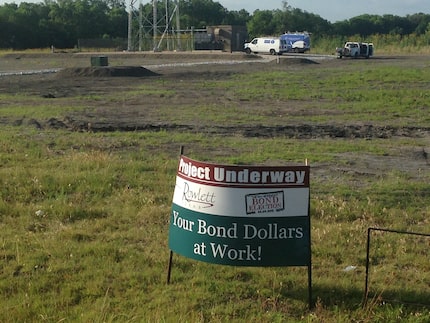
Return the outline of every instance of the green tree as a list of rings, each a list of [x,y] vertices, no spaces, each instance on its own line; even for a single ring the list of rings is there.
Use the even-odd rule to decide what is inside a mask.
[[[213,25],[217,25],[222,24],[227,14],[227,10],[220,4],[211,0],[180,0],[179,3],[181,15],[181,25],[188,27],[203,28],[207,26]]]
[[[252,17],[248,22],[247,25],[248,32],[251,38],[262,36],[266,36],[278,34],[277,25],[274,18],[274,11],[266,10],[255,10]]]
[[[127,36],[128,20],[128,14],[124,5],[119,5],[111,8],[107,15],[107,26],[105,26],[104,33],[109,35],[112,38],[119,38]]]
[[[428,15],[421,13],[416,14],[407,16],[407,18],[415,28],[414,32],[418,35],[422,35],[426,33],[428,25],[430,24],[430,15]]]
[[[0,38],[0,47],[5,48],[15,48],[17,39],[16,40],[16,35],[15,31],[17,26],[16,19],[17,4],[6,4],[0,7],[0,31],[1,29]]]
[[[47,31],[43,22],[49,11],[45,5],[41,4],[29,3],[23,2],[18,6],[14,4],[7,4],[1,7],[0,8],[0,27],[1,31],[0,38],[0,46],[10,48],[21,49],[31,47],[43,47],[47,42]]]
[[[123,2],[116,2],[100,0],[58,0],[58,2],[49,2],[50,10],[49,15],[50,21],[50,25],[57,30],[56,37],[54,37],[54,46],[67,47],[72,47],[77,44],[78,38],[100,38],[104,35],[116,37],[122,36],[125,37],[127,32],[127,16]]]
[[[421,13],[401,17],[393,15],[362,15],[332,24],[318,15],[290,6],[287,1],[282,1],[282,8],[277,10],[257,10],[251,15],[244,9],[237,11],[229,11],[217,2],[210,0],[179,0],[181,28],[193,27],[198,28],[203,28],[207,26],[224,24],[239,25],[247,25],[250,36],[276,35],[289,31],[308,31],[312,33],[313,39],[335,37],[339,39],[345,39],[353,35],[360,35],[364,38],[373,35],[389,35],[406,39],[412,44],[416,43],[416,38],[427,39],[429,33],[430,15]],[[78,38],[126,38],[128,22],[127,4],[126,0],[44,0],[44,3],[37,3],[5,4],[0,7],[0,47],[20,49],[42,47],[53,45],[57,47],[72,47],[77,44]],[[152,24],[152,1],[142,6],[143,13],[147,20],[147,25]],[[157,20],[164,23],[165,7],[165,1],[158,1],[158,15]],[[168,7],[172,8],[177,2],[173,0],[167,0]]]
[[[311,32],[315,34],[329,34],[332,29],[331,23],[317,15],[307,12],[297,8],[292,8],[286,4],[283,10],[276,11],[276,14],[280,16],[277,20],[279,21],[278,30],[279,32],[294,31],[307,31]]]
[[[245,10],[243,8],[242,10],[236,11],[228,11],[223,19],[221,23],[223,24],[230,25],[238,25],[245,26],[247,23],[251,18],[250,14]]]

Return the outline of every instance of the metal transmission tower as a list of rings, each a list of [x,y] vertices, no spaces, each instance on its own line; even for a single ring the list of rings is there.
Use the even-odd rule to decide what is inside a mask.
[[[137,51],[148,50],[159,51],[163,49],[169,50],[180,49],[180,39],[179,4],[179,0],[150,0],[148,4],[152,4],[152,12],[150,12],[146,6],[146,12],[144,12],[144,7],[141,0],[139,0],[138,8],[136,8],[138,0],[130,0],[129,4],[128,23],[128,43],[127,50],[130,51],[139,50]],[[162,7],[164,3],[164,12],[159,12]],[[174,28],[174,21],[176,24],[176,28]]]

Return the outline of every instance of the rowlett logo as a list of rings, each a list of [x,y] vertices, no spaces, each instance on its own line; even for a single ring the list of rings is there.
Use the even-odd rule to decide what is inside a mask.
[[[199,208],[197,209],[213,207],[215,202],[215,193],[213,192],[205,191],[201,189],[203,188],[199,186],[198,189],[192,188],[186,181],[184,184],[184,188],[182,196],[182,200],[194,205],[194,208]]]
[[[279,191],[275,192],[272,192],[246,195],[246,214],[253,214],[270,213],[284,210],[285,206],[284,205],[284,191]]]

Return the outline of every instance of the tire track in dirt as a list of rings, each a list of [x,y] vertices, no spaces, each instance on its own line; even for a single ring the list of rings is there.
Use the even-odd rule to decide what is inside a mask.
[[[156,123],[146,123],[130,119],[120,120],[116,119],[108,120],[105,115],[103,121],[96,121],[83,115],[81,116],[68,116],[63,119],[51,118],[47,120],[25,119],[27,118],[10,120],[4,118],[0,120],[0,124],[10,124],[18,126],[26,125],[40,129],[48,128],[51,129],[62,129],[74,131],[106,132],[121,131],[169,131],[199,133],[224,136],[240,135],[244,137],[254,137],[269,138],[280,137],[302,139],[327,138],[366,138],[370,139],[375,138],[386,139],[395,137],[418,138],[430,137],[430,127],[418,127],[410,126],[406,127],[365,125],[360,125],[354,124],[348,125],[326,124],[306,124],[274,126],[250,125],[237,125],[233,126],[186,124]]]

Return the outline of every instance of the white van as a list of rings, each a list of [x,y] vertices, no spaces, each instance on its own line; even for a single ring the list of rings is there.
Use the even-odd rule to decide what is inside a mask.
[[[257,54],[259,53],[264,54],[277,55],[281,55],[283,50],[282,50],[280,41],[279,37],[263,37],[261,38],[254,38],[251,42],[247,43],[244,44],[244,51],[248,54],[254,53]]]

